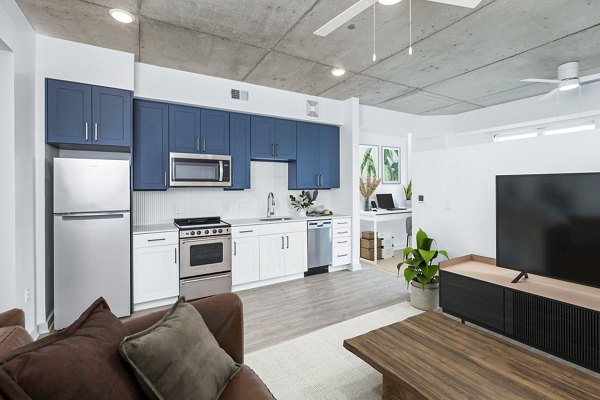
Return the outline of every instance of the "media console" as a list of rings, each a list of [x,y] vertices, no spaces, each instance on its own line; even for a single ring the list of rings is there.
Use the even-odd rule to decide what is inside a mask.
[[[440,288],[440,305],[444,312],[501,334],[592,370],[600,372],[600,289],[530,274],[528,278],[515,283],[510,282],[515,278],[515,270],[498,267],[494,259],[473,255],[469,255],[442,262],[440,266],[441,283]]]

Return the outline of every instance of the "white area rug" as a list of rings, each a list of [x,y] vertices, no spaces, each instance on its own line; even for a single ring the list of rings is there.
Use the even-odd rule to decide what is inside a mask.
[[[354,399],[358,400],[381,399],[382,392],[382,375],[343,347],[344,340],[416,315],[421,312],[404,302],[334,325],[322,329],[289,341],[246,355],[245,361],[263,380],[278,400],[305,400],[309,399],[338,400]]]

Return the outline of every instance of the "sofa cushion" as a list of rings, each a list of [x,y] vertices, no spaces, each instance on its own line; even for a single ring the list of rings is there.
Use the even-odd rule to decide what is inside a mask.
[[[196,309],[181,298],[162,319],[152,326],[124,339],[120,347],[121,354],[132,366],[140,384],[149,397],[155,399],[184,399],[215,400],[229,380],[239,369],[239,365],[221,348]]]
[[[104,299],[100,298],[87,309],[78,320],[63,330],[6,354],[0,358],[0,393],[5,397],[18,400],[23,399],[143,399],[144,395],[128,365],[121,358],[118,351],[119,342],[129,333],[121,322],[112,314]]]
[[[274,397],[267,387],[253,370],[244,364],[240,370],[229,382],[219,398],[219,400],[237,400],[241,399],[264,400],[274,400]]]
[[[12,351],[32,342],[33,340],[27,331],[23,327],[19,326],[11,326],[7,327],[0,328],[0,358],[4,354]]]

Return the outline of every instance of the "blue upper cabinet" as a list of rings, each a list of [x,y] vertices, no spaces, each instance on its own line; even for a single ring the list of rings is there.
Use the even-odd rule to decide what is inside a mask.
[[[201,109],[187,106],[169,105],[169,146],[171,152],[192,153],[199,153],[201,150]]]
[[[273,159],[275,156],[274,129],[274,119],[272,118],[256,116],[251,116],[251,155],[252,159]]]
[[[251,158],[250,153],[251,139],[250,135],[251,129],[251,117],[247,115],[232,113],[230,115],[229,135],[230,137],[230,154],[232,158],[232,184],[231,189],[249,189],[251,185],[251,177],[250,173],[251,167]]]
[[[296,122],[287,120],[276,119],[267,117],[251,116],[251,159],[260,160],[288,161],[296,159]]]
[[[132,127],[132,93],[129,91],[70,82],[46,79],[46,127],[47,143],[60,147],[81,148],[92,144],[95,150],[101,150],[105,149],[121,151],[129,151],[131,147]]]
[[[288,166],[288,189],[328,189],[340,187],[340,167],[339,128],[335,126],[298,122],[297,127],[297,151],[296,160]]]
[[[168,186],[168,171],[169,135],[168,128],[169,108],[167,104],[138,100],[134,100],[134,107],[133,116],[134,120],[133,143],[133,190],[166,190]]]
[[[92,112],[93,132],[91,135],[92,143],[99,145],[127,147],[131,147],[132,119],[132,99],[131,92],[124,90],[94,86],[92,89]]]
[[[201,112],[201,131],[200,152],[208,154],[221,154],[226,155],[230,153],[230,116],[228,112],[216,110],[202,109]]]
[[[47,143],[52,144],[91,144],[92,105],[92,87],[89,85],[48,79],[46,82],[46,125]]]

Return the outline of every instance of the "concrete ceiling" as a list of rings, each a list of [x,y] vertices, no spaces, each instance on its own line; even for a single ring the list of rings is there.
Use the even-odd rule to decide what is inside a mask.
[[[367,10],[325,38],[316,37],[312,32],[358,0],[16,0],[37,33],[65,39],[134,53],[140,62],[205,74],[340,100],[353,96],[359,97],[362,104],[417,114],[432,115],[455,114],[545,93],[554,88],[550,85],[522,83],[518,80],[529,77],[556,78],[556,67],[563,62],[580,61],[583,75],[600,72],[600,0],[485,0],[475,9],[450,6],[423,0],[413,0],[413,56],[408,56],[408,0],[393,6],[377,5],[376,43],[378,62],[372,62],[373,42],[373,10]],[[134,24],[122,25],[108,15],[109,8],[124,8],[137,16]],[[329,73],[333,66],[344,67],[348,72],[338,79]]]

